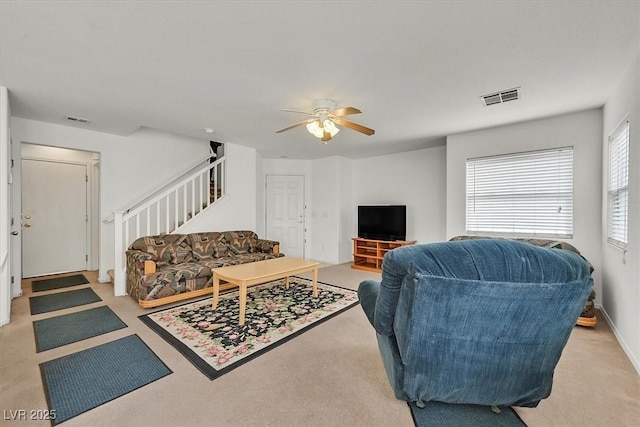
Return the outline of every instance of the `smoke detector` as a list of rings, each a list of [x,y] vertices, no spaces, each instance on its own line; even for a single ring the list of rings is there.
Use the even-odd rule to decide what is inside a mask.
[[[488,106],[503,103],[520,99],[520,87],[515,88],[506,90],[481,96],[480,98],[484,106]]]

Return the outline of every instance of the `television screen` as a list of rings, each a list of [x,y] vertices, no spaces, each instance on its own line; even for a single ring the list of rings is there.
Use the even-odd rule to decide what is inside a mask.
[[[375,240],[406,240],[406,205],[370,205],[368,206],[358,206],[358,237]]]

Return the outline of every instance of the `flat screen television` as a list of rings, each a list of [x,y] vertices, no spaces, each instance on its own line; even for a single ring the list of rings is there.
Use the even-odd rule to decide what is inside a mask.
[[[406,205],[362,205],[358,207],[358,236],[365,239],[395,241],[396,240],[406,240]]]

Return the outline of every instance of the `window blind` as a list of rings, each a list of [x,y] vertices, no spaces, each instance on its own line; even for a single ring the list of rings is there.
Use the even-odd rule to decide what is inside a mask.
[[[573,147],[563,147],[556,149],[479,158],[468,159],[466,166],[466,229],[468,234],[492,234],[517,235],[571,238],[573,229]]]
[[[609,171],[608,194],[608,242],[625,250],[627,244],[628,208],[628,186],[629,164],[629,121],[625,121],[609,138]]]

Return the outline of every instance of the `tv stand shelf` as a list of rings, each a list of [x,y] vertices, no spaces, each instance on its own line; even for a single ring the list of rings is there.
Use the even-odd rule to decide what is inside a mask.
[[[357,269],[376,272],[381,272],[383,258],[386,253],[391,250],[399,247],[416,244],[416,241],[395,241],[375,240],[360,238],[352,238],[353,242],[353,261],[352,268]]]

